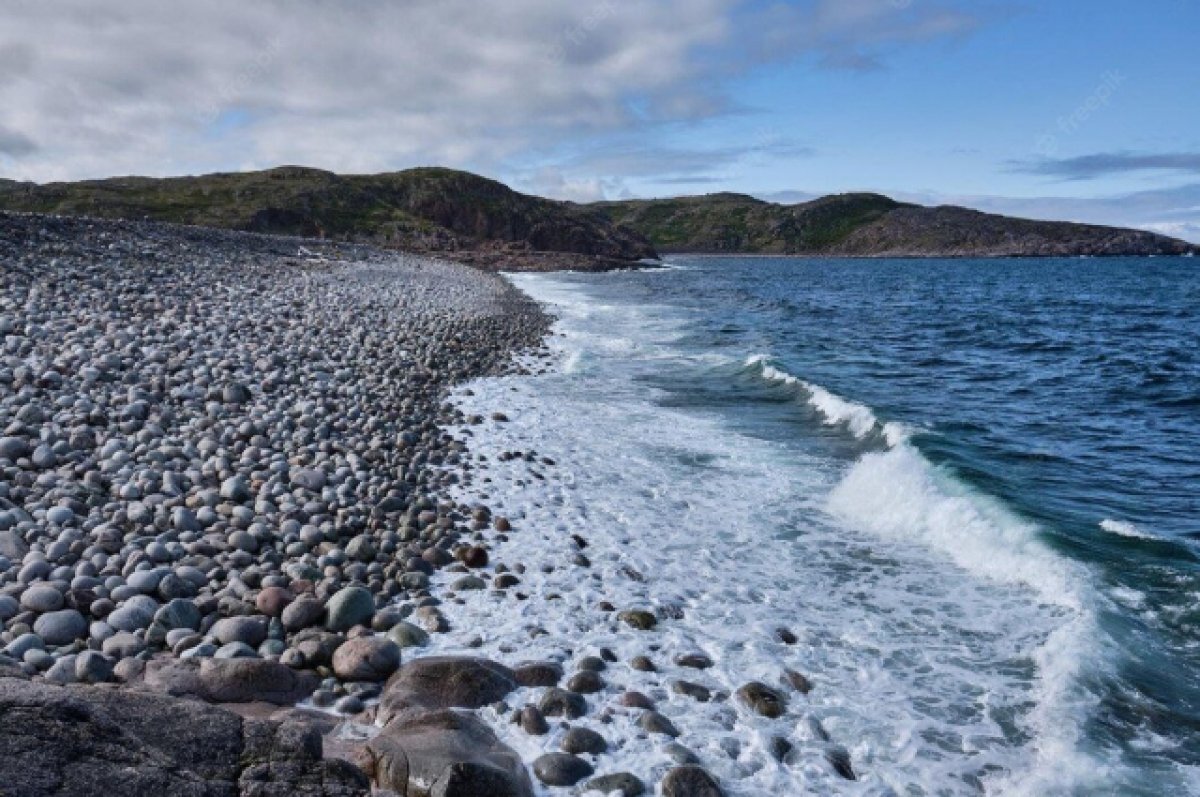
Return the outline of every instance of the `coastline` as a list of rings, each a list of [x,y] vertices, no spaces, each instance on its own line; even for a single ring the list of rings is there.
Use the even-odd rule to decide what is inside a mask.
[[[472,499],[471,429],[506,427],[511,420],[500,411],[464,413],[453,404],[480,378],[516,378],[547,369],[550,319],[538,303],[500,276],[449,261],[362,246],[141,222],[0,214],[5,359],[0,364],[0,500],[0,750],[0,779],[23,794],[91,794],[95,783],[119,778],[125,794],[156,794],[199,783],[214,793],[356,795],[375,789],[455,795],[534,795],[564,785],[630,797],[656,785],[606,765],[604,729],[618,711],[639,743],[669,751],[674,763],[654,772],[663,795],[723,793],[694,752],[672,741],[681,731],[642,691],[614,691],[612,670],[700,672],[713,664],[700,653],[658,661],[655,627],[675,616],[670,605],[596,606],[609,622],[648,642],[647,654],[621,661],[606,647],[584,656],[565,635],[553,655],[530,656],[516,635],[483,659],[471,634],[506,616],[520,617],[526,567],[495,554],[512,537],[519,551],[533,530],[492,511],[505,497],[490,489]],[[782,687],[754,682],[712,698],[772,716],[786,700]],[[458,610],[466,595],[487,596],[501,613],[474,619]],[[499,457],[553,473],[553,463],[526,454]],[[848,754],[834,750],[830,764],[852,778]],[[575,536],[571,567],[591,566]],[[677,678],[674,686],[700,696],[705,688]],[[793,672],[790,689],[806,692],[812,684]],[[521,744],[509,727],[550,749]]]
[[[548,320],[532,302],[499,278],[465,266],[364,247],[151,224],[3,214],[0,224],[5,290],[0,315],[6,342],[0,401],[3,419],[0,549],[0,715],[5,716],[3,781],[35,795],[73,766],[104,779],[111,765],[99,750],[77,752],[83,763],[61,759],[87,720],[144,723],[165,712],[187,718],[192,706],[160,704],[114,719],[103,701],[117,683],[133,707],[162,694],[240,706],[250,724],[263,715],[290,717],[296,701],[360,719],[415,644],[447,624],[427,583],[435,568],[476,568],[487,551],[467,542],[489,512],[445,501],[460,454],[441,431],[459,418],[442,402],[452,387],[474,377],[512,372],[511,352],[539,344]],[[84,716],[37,729],[43,744],[30,746],[17,717],[30,702],[46,709],[63,701],[87,704]],[[134,745],[148,758],[191,755],[153,734]],[[312,729],[333,730],[308,710],[303,740],[297,761],[311,755]],[[362,790],[362,774],[334,768],[348,794]],[[162,782],[158,774],[137,770],[127,782]]]

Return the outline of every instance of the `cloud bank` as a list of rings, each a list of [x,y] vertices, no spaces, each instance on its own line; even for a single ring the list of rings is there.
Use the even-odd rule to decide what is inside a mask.
[[[833,68],[877,67],[890,46],[968,32],[977,22],[966,2],[909,3],[892,0],[803,0],[788,3],[751,0],[652,0],[645,2],[532,0],[480,3],[473,0],[379,0],[344,4],[329,0],[207,0],[203,3],[165,3],[160,0],[8,0],[0,43],[0,175],[41,181],[133,173],[153,175],[298,163],[351,172],[378,171],[432,162],[495,171],[514,160],[533,161],[570,143],[711,119],[741,110],[728,93],[728,80],[768,63],[807,58]]]

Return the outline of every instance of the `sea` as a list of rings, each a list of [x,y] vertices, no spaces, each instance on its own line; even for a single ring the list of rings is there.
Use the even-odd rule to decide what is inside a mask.
[[[678,740],[735,795],[1200,795],[1200,262],[1181,258],[1039,259],[822,259],[674,256],[661,268],[611,273],[508,274],[556,318],[547,356],[528,361],[534,375],[476,381],[454,398],[466,412],[504,411],[510,420],[460,429],[479,461],[462,498],[486,501],[512,518],[517,529],[497,553],[525,565],[519,612],[482,593],[465,601],[473,634],[450,644],[566,661],[607,648],[622,662],[642,652],[666,665],[683,652],[702,652],[715,666],[690,674],[717,695],[704,703],[670,689],[670,677],[611,665],[610,681],[651,694],[682,732]],[[618,711],[605,718],[611,752],[595,760],[599,771],[630,770],[651,782],[673,764],[671,752]],[[730,695],[749,680],[778,685],[784,668],[804,673],[814,686],[807,696],[789,690],[788,712],[777,720],[753,716]],[[601,602],[659,611],[658,632],[632,632],[595,607]],[[514,729],[504,737],[526,756],[556,749],[557,737],[533,738]],[[856,780],[845,780],[831,765],[830,750],[848,754]]]

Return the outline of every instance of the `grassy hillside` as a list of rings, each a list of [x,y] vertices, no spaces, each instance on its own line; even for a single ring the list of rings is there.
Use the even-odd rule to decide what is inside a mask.
[[[1148,232],[1087,225],[1017,219],[953,207],[926,208],[867,193],[840,194],[786,206],[735,193],[667,199],[618,201],[579,205],[521,194],[496,181],[448,168],[421,168],[386,174],[343,176],[315,169],[283,167],[266,171],[158,179],[133,177],[40,185],[0,180],[0,210],[150,220],[371,243],[425,252],[446,252],[486,268],[523,268],[541,270],[620,267],[662,251],[853,256],[1000,256],[1184,254],[1198,247]]]
[[[160,179],[134,177],[41,185],[0,181],[0,209],[109,218],[143,219],[260,232],[353,240],[426,251],[466,251],[501,247],[517,251],[568,253],[626,262],[654,255],[654,250],[639,234],[612,225],[603,215],[579,206],[520,194],[495,181],[451,169],[423,168],[378,175],[342,176],[319,170],[296,167],[283,167],[265,171]]]
[[[604,202],[591,205],[619,225],[644,235],[663,252],[785,254],[843,256],[1036,256],[1184,254],[1199,248],[1174,239],[1143,231],[1078,224],[1017,219],[950,206],[931,208],[902,203],[881,195],[862,193],[834,195],[795,205],[774,204],[741,194],[722,193],[695,197]]]
[[[873,194],[848,194],[825,197],[802,205],[784,206],[770,203],[742,194],[723,193],[704,196],[657,200],[637,200],[598,203],[591,206],[620,225],[640,232],[661,250],[679,252],[744,252],[786,254],[820,251],[841,241],[858,227],[877,219],[901,205],[886,197]]]

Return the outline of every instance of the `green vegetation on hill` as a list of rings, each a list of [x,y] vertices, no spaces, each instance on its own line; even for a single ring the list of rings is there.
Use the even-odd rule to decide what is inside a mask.
[[[742,194],[721,193],[704,196],[656,200],[637,200],[597,203],[592,206],[620,225],[639,231],[661,250],[679,252],[740,252],[785,254],[821,251],[842,241],[855,229],[879,218],[901,205],[887,197],[874,194],[847,194],[830,196],[799,205],[785,206],[770,203]]]
[[[898,202],[879,194],[859,193],[832,195],[793,205],[774,204],[741,194],[720,193],[693,197],[602,202],[590,205],[617,224],[646,236],[660,251],[682,253],[740,253],[842,256],[1046,256],[1183,254],[1198,248],[1180,241],[1144,231],[1068,223],[1018,219],[949,206],[931,208]]]
[[[614,201],[580,205],[521,194],[496,181],[446,168],[420,168],[387,174],[343,176],[310,168],[283,167],[264,171],[161,179],[132,177],[41,185],[0,180],[0,210],[162,221],[257,232],[329,238],[428,252],[446,252],[485,268],[551,270],[564,268],[605,269],[656,256],[656,251],[844,256],[1001,256],[1185,254],[1199,247],[1149,232],[1078,224],[1016,219],[955,207],[921,207],[867,192],[834,195],[788,206],[733,193],[667,199]]]
[[[654,250],[640,235],[613,226],[603,215],[579,206],[521,194],[495,181],[464,172],[441,168],[421,168],[386,174],[344,176],[309,168],[283,167],[264,171],[159,179],[135,177],[40,185],[0,180],[0,209],[109,218],[142,219],[259,232],[360,241],[425,251],[466,251],[498,246],[516,251],[568,253],[626,262],[655,255]]]

